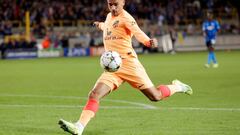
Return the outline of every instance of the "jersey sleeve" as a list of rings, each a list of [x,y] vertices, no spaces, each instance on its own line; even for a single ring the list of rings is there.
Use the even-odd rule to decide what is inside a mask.
[[[215,21],[215,25],[217,30],[221,29],[220,28],[219,22],[217,21]]]
[[[124,19],[125,25],[126,26],[128,30],[130,30],[133,35],[135,36],[138,41],[142,43],[146,46],[150,47],[150,38],[141,30],[133,17],[129,15],[130,16],[126,16]]]
[[[102,30],[102,32],[105,28],[105,23],[108,19],[110,15],[111,14],[108,14],[104,22],[100,22],[98,28]]]

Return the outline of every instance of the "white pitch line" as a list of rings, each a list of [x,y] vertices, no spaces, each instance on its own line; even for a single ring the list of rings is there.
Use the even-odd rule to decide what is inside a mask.
[[[202,111],[240,111],[240,108],[213,108],[199,107],[166,107],[161,109],[176,110],[192,110],[195,111],[193,110]],[[160,109],[162,108],[157,108]]]
[[[0,108],[71,108],[73,109],[78,108],[82,108],[85,106],[75,105],[36,105],[18,104],[0,104]],[[190,107],[159,107],[157,108],[153,108],[156,110],[176,110],[193,111],[240,111],[240,108],[200,108],[194,107],[196,108]],[[138,109],[144,110],[149,109],[153,109],[151,108],[146,108],[134,106],[100,106],[100,108],[105,109]]]
[[[0,108],[71,108],[75,109],[76,108],[82,108],[85,106],[75,105],[35,105],[19,104],[0,104]],[[100,106],[100,108],[107,109],[148,109],[146,108],[140,107],[128,106]]]
[[[77,100],[82,99],[86,100],[89,98],[84,97],[68,96],[53,96],[37,95],[22,95],[6,94],[0,94],[0,97],[20,97],[33,98],[31,97],[38,98],[49,98],[64,99],[79,99]],[[156,107],[151,105],[135,102],[128,101],[122,100],[106,99],[101,100],[104,101],[111,102],[120,103],[129,104],[131,105],[138,106],[139,109],[140,107],[144,109],[156,109]]]
[[[109,109],[150,109],[167,110],[179,110],[204,111],[240,111],[240,108],[215,108],[197,107],[156,107],[151,105],[140,103],[127,101],[123,100],[105,99],[103,101],[113,102],[117,103],[121,103],[133,105],[135,106],[100,106],[100,108]],[[84,106],[72,105],[36,105],[18,104],[0,104],[0,107],[17,107],[34,108],[38,108],[36,107],[45,108],[81,108]],[[21,97],[32,98],[30,97],[37,98],[46,98],[65,99],[83,99],[87,100],[87,98],[85,97],[67,96],[54,96],[36,95],[23,95],[5,94],[0,94],[0,97]]]
[[[121,100],[120,100],[106,99],[102,100],[105,101],[107,101],[119,103],[124,103],[133,105],[143,107],[141,108],[148,109],[157,109],[157,107],[151,105],[140,103],[127,101]]]

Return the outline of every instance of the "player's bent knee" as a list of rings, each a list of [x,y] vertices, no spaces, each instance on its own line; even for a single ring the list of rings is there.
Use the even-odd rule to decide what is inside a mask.
[[[146,89],[140,91],[151,101],[154,102],[160,101],[162,98],[161,99],[162,96],[160,92],[154,87],[153,87]]]
[[[157,95],[150,95],[148,96],[147,96],[149,100],[153,102],[157,102],[161,100],[162,100],[161,96]]]
[[[157,96],[154,96],[151,98],[148,99],[153,102],[157,102],[161,100],[161,97]]]
[[[95,86],[97,87],[95,87],[91,90],[89,94],[89,98],[92,99],[99,100],[110,93],[111,92],[111,88],[108,86],[102,83],[99,83]]]

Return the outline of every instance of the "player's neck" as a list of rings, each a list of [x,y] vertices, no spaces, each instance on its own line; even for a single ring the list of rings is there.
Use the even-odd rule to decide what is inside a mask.
[[[118,15],[114,15],[111,13],[112,18],[114,18],[120,16],[124,11],[124,9],[122,9],[119,13]]]

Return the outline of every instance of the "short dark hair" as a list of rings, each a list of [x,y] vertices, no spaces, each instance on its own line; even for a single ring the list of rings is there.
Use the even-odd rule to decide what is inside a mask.
[[[206,13],[206,17],[213,17],[213,12],[211,11],[207,11]]]

